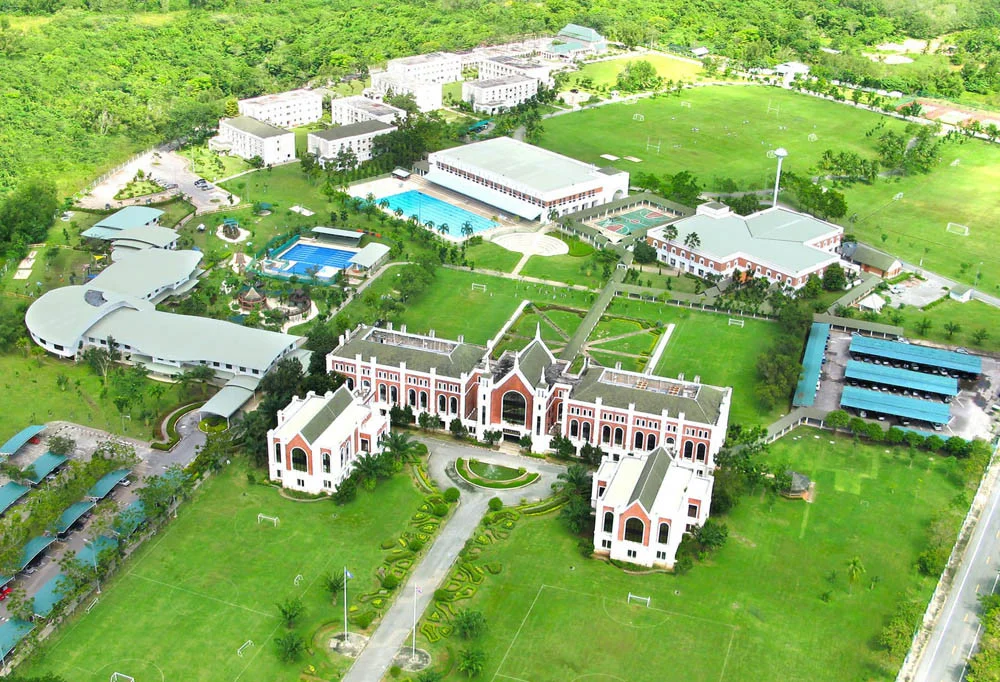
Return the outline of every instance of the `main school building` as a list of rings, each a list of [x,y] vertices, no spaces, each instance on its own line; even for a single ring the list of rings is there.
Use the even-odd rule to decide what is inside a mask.
[[[709,512],[715,455],[723,444],[728,424],[732,389],[603,367],[587,362],[573,373],[568,361],[557,359],[538,334],[522,351],[506,351],[497,359],[490,359],[491,348],[405,331],[361,326],[340,337],[338,346],[327,356],[327,370],[344,376],[354,399],[352,410],[365,418],[347,421],[334,440],[356,442],[355,450],[378,447],[373,434],[385,433],[380,420],[375,427],[365,426],[379,414],[383,420],[394,406],[411,409],[414,415],[429,413],[448,425],[456,419],[480,440],[487,431],[500,431],[505,439],[517,441],[528,435],[534,451],[546,451],[555,436],[567,437],[578,450],[588,444],[607,453],[595,480],[592,504],[599,510],[599,533],[595,535],[595,550],[638,563],[671,565],[683,530],[703,523]],[[280,425],[268,438],[272,480],[299,490],[318,492],[333,490],[346,473],[322,459],[324,448],[311,447],[314,437],[280,419]],[[636,535],[634,518],[641,518],[647,531],[655,520],[668,519],[678,530],[673,536],[651,531]],[[296,412],[304,408],[294,401],[284,412]],[[635,501],[630,494],[641,488]],[[604,519],[611,512],[610,527]]]

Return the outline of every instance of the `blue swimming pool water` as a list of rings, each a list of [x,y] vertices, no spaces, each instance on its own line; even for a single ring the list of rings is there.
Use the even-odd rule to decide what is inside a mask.
[[[291,267],[282,272],[287,273],[293,273],[299,275],[308,275],[307,270],[311,267],[330,267],[345,269],[356,252],[329,247],[302,243],[297,243],[277,257],[278,259],[294,263]]]
[[[425,223],[429,220],[434,222],[435,230],[441,225],[446,223],[449,227],[449,235],[460,238],[462,225],[466,222],[470,223],[474,233],[496,227],[497,223],[469,211],[416,190],[410,190],[399,194],[383,197],[388,202],[391,212],[402,208],[404,220],[416,214],[421,223]]]

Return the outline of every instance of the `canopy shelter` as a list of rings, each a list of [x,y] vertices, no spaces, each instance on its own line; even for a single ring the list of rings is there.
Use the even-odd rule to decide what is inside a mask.
[[[942,403],[929,401],[850,386],[845,386],[843,392],[840,405],[844,408],[851,408],[867,412],[868,416],[884,415],[897,417],[905,420],[912,419],[935,424],[946,424],[950,419],[949,405]]]
[[[878,358],[935,369],[942,369],[972,375],[982,374],[982,362],[980,357],[957,352],[899,342],[860,336],[854,336],[850,345],[850,353],[869,357]]]
[[[37,536],[26,543],[23,549],[18,569],[22,570],[30,564],[50,546],[56,539],[49,536]]]
[[[35,627],[33,623],[15,618],[12,618],[0,624],[0,657],[6,658],[14,649]]]
[[[87,492],[85,496],[95,500],[101,500],[105,497],[120,483],[127,478],[131,471],[130,469],[118,469],[105,475],[94,484]]]
[[[354,247],[358,245],[364,235],[362,232],[321,226],[312,228],[311,232],[318,237],[323,238],[329,238],[353,243]]]
[[[68,461],[68,457],[61,455],[57,455],[51,452],[47,452],[26,467],[22,472],[26,480],[30,481],[33,485],[38,485],[46,477]]]
[[[236,376],[230,380],[210,399],[198,411],[204,415],[215,415],[228,420],[244,406],[251,398],[260,382],[259,378]]]
[[[959,391],[958,380],[950,377],[937,374],[931,374],[854,360],[849,360],[846,367],[845,378],[849,380],[870,384],[889,386],[901,389],[950,397],[957,395]]]
[[[821,370],[825,357],[826,346],[830,332],[830,324],[814,322],[811,328],[802,360],[803,368],[793,399],[793,407],[808,407],[813,406],[821,374]]]
[[[68,532],[72,526],[97,505],[91,501],[81,501],[75,503],[65,510],[56,523],[56,530],[58,535],[62,535]]]
[[[58,604],[66,597],[70,587],[69,580],[63,573],[59,572],[42,585],[33,598],[33,613],[39,617],[47,617]]]
[[[381,243],[373,242],[362,248],[359,252],[352,256],[349,262],[357,269],[367,270],[373,268],[384,260],[390,251],[389,247]]]
[[[76,554],[75,559],[81,567],[92,568],[98,561],[100,554],[109,549],[117,547],[118,543],[118,539],[108,536],[103,535],[90,542],[86,542],[82,548]]]
[[[29,491],[29,487],[13,482],[9,482],[0,488],[0,516],[4,513],[14,504]]]
[[[0,457],[8,457],[12,456],[22,447],[44,430],[45,425],[33,425],[24,428],[3,444],[0,448]]]
[[[139,498],[130,504],[121,512],[117,516],[114,523],[114,529],[117,534],[122,537],[127,537],[133,534],[148,518],[144,504]]]

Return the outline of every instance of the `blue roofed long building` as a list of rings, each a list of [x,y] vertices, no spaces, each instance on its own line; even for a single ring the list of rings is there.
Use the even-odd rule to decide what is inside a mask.
[[[958,380],[949,376],[943,376],[939,374],[922,372],[854,360],[848,360],[844,378],[850,382],[864,385],[885,386],[901,391],[909,391],[922,394],[929,394],[948,399],[957,395],[959,391]]]
[[[875,359],[903,365],[903,369],[911,369],[941,371],[972,377],[982,374],[982,359],[978,356],[942,349],[862,336],[853,336],[849,349],[852,356]]]
[[[940,402],[926,400],[845,385],[841,398],[841,407],[852,409],[862,416],[872,418],[879,416],[895,417],[904,424],[914,420],[934,425],[944,425],[950,421],[949,404]]]
[[[159,221],[164,212],[155,208],[140,206],[127,206],[95,223],[92,227],[82,232],[81,236],[94,239],[109,240],[120,236],[123,231],[155,227],[159,225]]]

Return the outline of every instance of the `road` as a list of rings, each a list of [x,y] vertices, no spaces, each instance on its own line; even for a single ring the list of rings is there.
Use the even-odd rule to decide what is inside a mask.
[[[1000,485],[994,484],[983,515],[977,523],[959,566],[939,619],[935,624],[914,675],[910,678],[916,682],[960,682],[963,678],[968,657],[978,642],[981,627],[979,621],[979,597],[997,590],[1000,565]]]
[[[430,450],[428,466],[430,475],[443,489],[456,484],[462,491],[459,505],[400,591],[399,596],[384,617],[362,652],[344,678],[344,682],[371,682],[383,679],[396,656],[410,640],[415,615],[418,622],[433,600],[433,593],[444,582],[460,552],[487,510],[489,499],[497,495],[507,504],[517,504],[523,499],[541,499],[551,494],[551,487],[563,467],[532,458],[510,455],[455,442],[422,438]],[[455,479],[450,466],[457,457],[475,457],[483,461],[523,468],[540,473],[540,479],[530,486],[508,491],[485,490]],[[419,595],[415,591],[416,586],[423,590]]]

